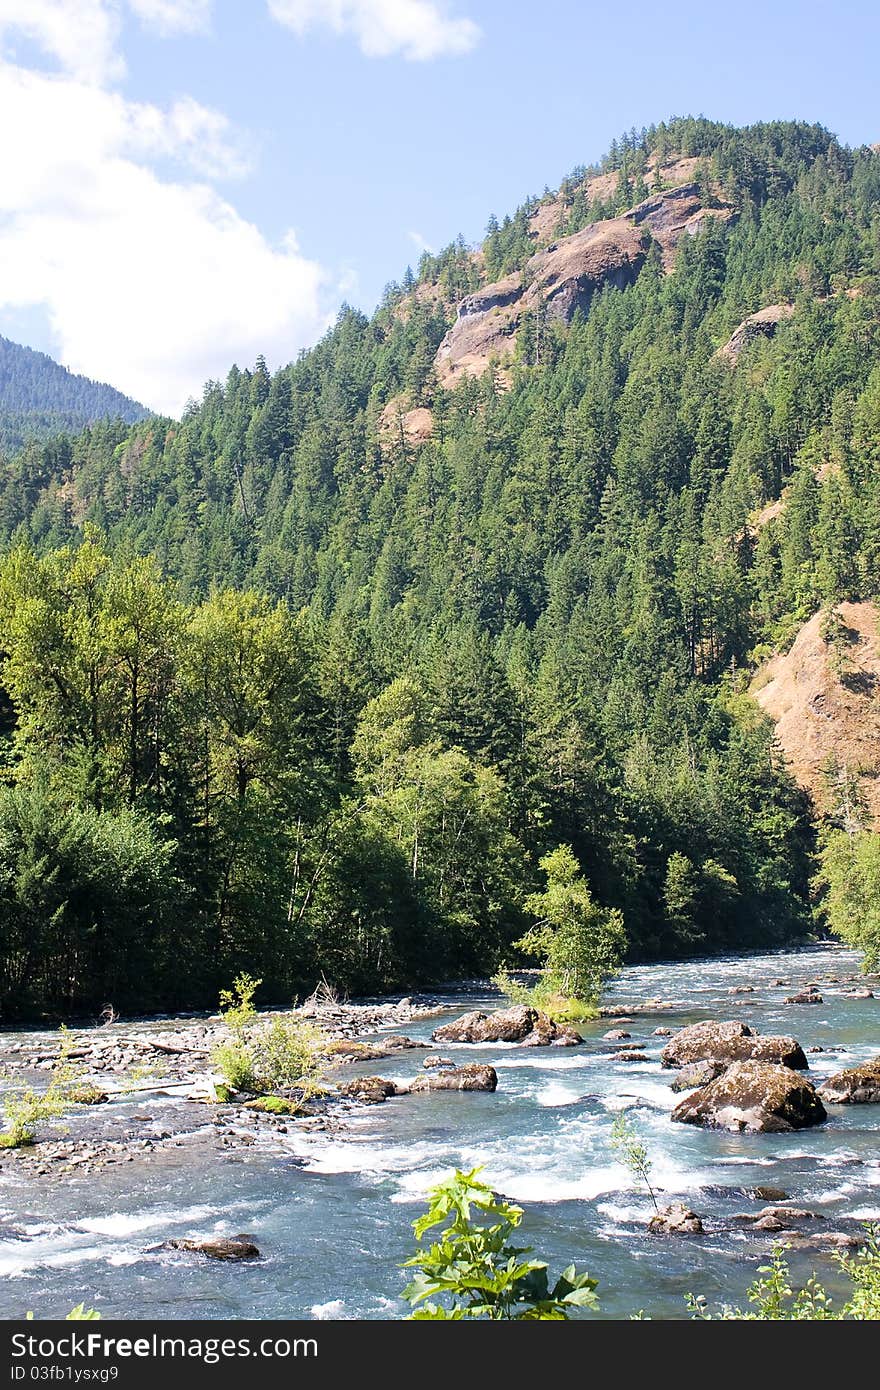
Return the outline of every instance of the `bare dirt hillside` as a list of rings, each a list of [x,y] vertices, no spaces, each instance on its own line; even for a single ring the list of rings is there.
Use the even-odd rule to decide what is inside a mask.
[[[765,662],[753,680],[749,691],[775,723],[777,736],[795,778],[812,796],[820,811],[831,812],[840,792],[834,788],[844,770],[857,778],[873,820],[880,821],[880,614],[875,604],[843,602],[835,610],[834,636],[829,641],[827,616],[817,613],[801,628],[790,650]]]

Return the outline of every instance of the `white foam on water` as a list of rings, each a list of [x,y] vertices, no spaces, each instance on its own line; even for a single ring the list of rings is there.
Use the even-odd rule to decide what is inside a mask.
[[[78,1220],[73,1230],[120,1238],[172,1223],[176,1224],[203,1221],[217,1214],[218,1208],[203,1205],[182,1209],[160,1208],[144,1212],[116,1213],[103,1217],[96,1217]]]
[[[614,1111],[632,1107],[633,1102],[644,1101],[665,1111],[670,1111],[679,1098],[665,1083],[648,1080],[643,1070],[641,1075],[628,1073],[627,1079],[630,1084],[628,1089],[608,1093],[600,1098],[607,1109]]]
[[[19,1277],[37,1268],[64,1268],[82,1263],[101,1261],[105,1256],[107,1251],[100,1247],[81,1246],[76,1248],[45,1251],[35,1257],[32,1252],[29,1259],[19,1248],[18,1257],[0,1251],[0,1276],[11,1279]]]
[[[204,1205],[181,1208],[165,1207],[84,1218],[68,1226],[46,1223],[26,1228],[30,1239],[26,1241],[14,1240],[0,1243],[0,1275],[14,1278],[36,1268],[61,1268],[104,1259],[113,1266],[121,1266],[135,1263],[143,1257],[143,1250],[130,1242],[145,1232],[203,1223],[212,1218],[215,1231],[228,1226],[230,1215],[239,1210],[253,1214],[255,1204],[242,1202],[224,1206],[222,1217],[220,1208]],[[95,1236],[105,1239],[99,1244],[93,1244]]]
[[[718,1166],[757,1166],[762,1167],[776,1166],[779,1160],[772,1158],[747,1155],[742,1156],[726,1156],[721,1160],[716,1160]]]
[[[649,1207],[631,1205],[629,1206],[607,1202],[597,1204],[597,1211],[618,1226],[625,1224],[645,1221],[650,1215]]]
[[[580,1089],[573,1091],[567,1086],[560,1082],[551,1082],[539,1090],[535,1096],[538,1105],[545,1107],[565,1106],[579,1101],[583,1095]]]
[[[810,1200],[817,1204],[830,1204],[848,1196],[857,1191],[858,1187],[852,1183],[843,1183],[836,1188],[820,1193],[811,1195]]]
[[[417,1168],[437,1157],[438,1145],[431,1142],[394,1145],[364,1142],[352,1143],[350,1139],[339,1139],[300,1152],[306,1163],[306,1171],[328,1175],[350,1173],[381,1176]]]
[[[832,1167],[845,1162],[859,1159],[859,1155],[852,1150],[846,1149],[844,1150],[838,1150],[830,1154],[819,1156],[817,1160],[821,1166]],[[802,1155],[792,1155],[799,1158]]]
[[[533,1069],[542,1071],[553,1070],[584,1070],[599,1060],[606,1060],[595,1055],[587,1055],[575,1049],[562,1051],[555,1049],[535,1049],[534,1053],[511,1058],[499,1058],[492,1063],[497,1071],[527,1069]]]
[[[312,1305],[310,1312],[313,1319],[318,1320],[331,1320],[342,1319],[353,1316],[345,1313],[346,1304],[344,1299],[336,1299],[324,1303]]]

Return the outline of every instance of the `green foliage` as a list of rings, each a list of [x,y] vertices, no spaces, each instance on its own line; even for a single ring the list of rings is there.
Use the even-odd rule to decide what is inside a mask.
[[[492,975],[492,982],[511,1003],[529,1006],[541,1010],[555,1021],[573,1023],[589,1021],[599,1016],[598,1008],[594,1003],[562,994],[543,978],[535,986],[527,986],[516,980],[505,967]]]
[[[245,973],[236,978],[231,989],[221,992],[222,1017],[230,1036],[215,1048],[212,1060],[225,1079],[224,1094],[239,1091],[264,1094],[280,1089],[295,1088],[306,1098],[320,1089],[322,1033],[306,1019],[291,1015],[262,1020],[253,1005],[253,997],[261,981]]]
[[[322,342],[271,376],[262,360],[209,385],[180,421],[96,424],[77,437],[27,443],[0,476],[0,782],[0,1007],[9,1017],[131,1007],[203,1007],[241,970],[270,980],[274,1003],[311,990],[323,973],[341,990],[364,992],[495,970],[530,925],[523,900],[541,892],[539,859],[569,845],[598,913],[622,913],[630,958],[775,945],[811,931],[812,819],[747,691],[752,666],[817,612],[876,595],[880,548],[879,154],[846,148],[815,124],[770,121],[741,129],[689,116],[623,135],[599,164],[574,170],[557,192],[489,223],[481,261],[459,240],[390,288],[372,319],[346,306]],[[698,160],[693,177],[707,205],[735,210],[681,240],[672,265],[653,244],[633,285],[604,289],[568,327],[528,316],[512,366],[442,388],[433,362],[461,299],[498,275],[523,273],[536,249],[535,211],[558,207],[557,238],[678,181],[680,158]],[[772,303],[794,306],[771,338],[756,336],[733,364],[717,352],[746,317]],[[432,437],[417,446],[382,420],[418,403],[432,409]],[[572,927],[564,974],[591,975]],[[842,631],[828,629],[843,679],[852,680]]]
[[[830,1296],[813,1274],[800,1289],[793,1287],[784,1248],[775,1247],[769,1264],[759,1268],[757,1277],[748,1291],[750,1309],[746,1310],[724,1307],[716,1314],[711,1313],[704,1297],[690,1295],[688,1302],[693,1317],[702,1319],[745,1320],[880,1320],[880,1245],[876,1228],[869,1228],[867,1243],[855,1255],[836,1253],[835,1259],[841,1270],[853,1282],[848,1300],[835,1311]]]
[[[517,944],[520,949],[541,959],[543,972],[542,990],[573,1000],[595,1005],[605,981],[619,969],[625,947],[625,936],[622,914],[615,910],[604,910],[594,902],[570,846],[561,846],[540,860],[547,882],[544,892],[528,896],[525,908],[539,921]]]
[[[101,419],[125,421],[130,424],[146,417],[148,413],[144,408],[111,387],[94,382],[83,376],[73,374],[46,355],[0,337],[0,450],[11,452],[30,439],[47,439],[64,432],[76,432]]]
[[[233,982],[232,988],[222,990],[220,994],[220,1010],[224,1022],[234,1037],[238,1037],[244,1034],[257,1017],[257,1012],[253,1002],[254,996],[263,981],[243,972]]]
[[[10,1088],[1,1104],[8,1129],[0,1135],[0,1148],[16,1148],[34,1144],[39,1126],[60,1116],[73,1105],[92,1105],[106,1098],[94,1086],[79,1079],[79,1072],[71,1057],[74,1041],[68,1029],[62,1024],[58,1055],[54,1063],[50,1082],[45,1091],[39,1092],[29,1085]]]
[[[865,971],[875,970],[880,964],[880,836],[865,829],[854,833],[831,829],[824,837],[815,884],[821,894],[820,911],[831,930],[849,945],[863,952],[862,967]]]
[[[488,1186],[476,1179],[480,1169],[458,1172],[431,1190],[428,1211],[412,1223],[419,1247],[428,1232],[442,1228],[427,1248],[422,1247],[404,1266],[417,1271],[402,1294],[416,1309],[411,1318],[421,1320],[491,1319],[496,1320],[567,1320],[574,1308],[597,1308],[596,1281],[569,1265],[551,1288],[546,1262],[529,1258],[533,1249],[512,1244],[512,1238],[523,1217],[522,1209],[499,1198]]]
[[[4,1118],[8,1127],[0,1136],[0,1146],[7,1148],[16,1148],[33,1144],[40,1125],[61,1115],[68,1108],[69,1102],[61,1086],[51,1083],[45,1092],[38,1092],[28,1085],[4,1096],[2,1105]]]
[[[625,1111],[621,1111],[617,1116],[612,1126],[610,1143],[612,1148],[618,1155],[636,1181],[644,1183],[653,1204],[655,1211],[659,1211],[656,1195],[650,1180],[652,1162],[646,1146],[639,1136],[635,1125]]]

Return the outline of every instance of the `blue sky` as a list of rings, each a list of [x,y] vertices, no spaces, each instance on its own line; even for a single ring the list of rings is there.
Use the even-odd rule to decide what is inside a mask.
[[[879,141],[880,10],[866,0],[840,0],[834,5],[746,2],[723,11],[706,3],[602,5],[564,0],[447,0],[0,0],[0,119],[20,137],[0,151],[0,331],[48,351],[160,408],[175,412],[203,381],[264,351],[273,365],[288,359],[323,330],[343,298],[371,310],[386,283],[417,262],[421,243],[438,248],[459,233],[477,240],[491,211],[501,215],[578,164],[598,158],[621,130],[690,111],[737,123],[783,116],[821,121],[851,144]]]

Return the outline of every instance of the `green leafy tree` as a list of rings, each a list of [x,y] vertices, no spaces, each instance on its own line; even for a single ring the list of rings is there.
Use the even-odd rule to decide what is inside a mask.
[[[847,943],[863,953],[862,968],[866,971],[875,970],[880,962],[880,835],[864,829],[851,834],[843,830],[832,830],[826,835],[820,856],[820,863],[815,883],[822,896],[819,905],[819,911],[834,933]]]
[[[542,858],[540,865],[547,879],[544,892],[530,895],[526,900],[525,908],[539,920],[516,945],[541,960],[547,988],[573,1000],[595,1003],[605,982],[619,970],[626,941],[622,915],[617,909],[604,909],[594,901],[571,848],[563,845]]]

